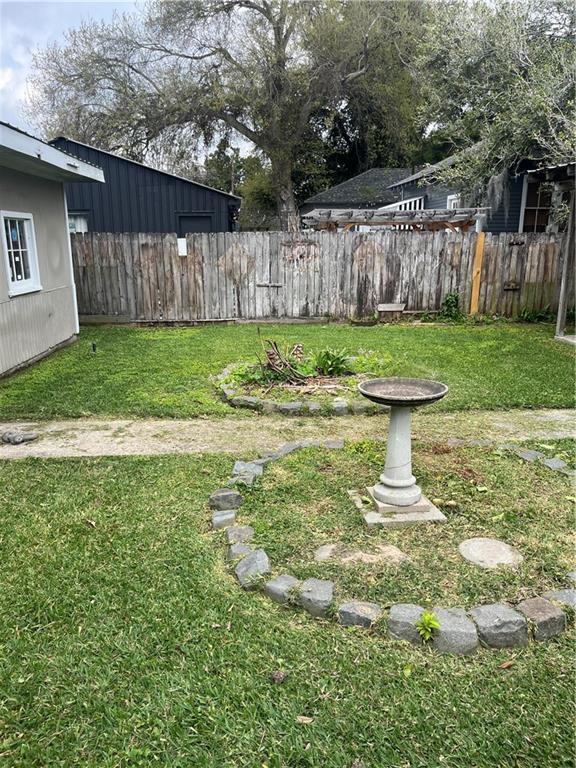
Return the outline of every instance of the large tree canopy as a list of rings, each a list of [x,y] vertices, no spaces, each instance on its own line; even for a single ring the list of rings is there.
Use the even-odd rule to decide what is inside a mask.
[[[450,0],[442,4],[442,13],[435,13],[426,28],[414,73],[421,86],[423,96],[420,109],[422,125],[432,129],[432,135],[450,143],[454,151],[463,150],[457,163],[438,175],[445,182],[458,185],[473,197],[486,199],[486,193],[502,189],[509,172],[514,173],[526,159],[540,165],[573,160],[576,148],[575,61],[576,7],[572,0],[474,1]]]
[[[297,156],[310,129],[311,117],[321,110],[333,111],[351,99],[355,85],[373,66],[378,56],[382,72],[382,56],[391,56],[400,67],[397,51],[402,42],[400,21],[418,14],[418,4],[403,0],[381,3],[328,0],[198,0],[176,1],[157,0],[151,3],[142,17],[119,16],[110,24],[89,23],[69,32],[65,46],[52,45],[37,55],[33,108],[47,133],[64,133],[141,158],[147,151],[161,155],[177,146],[193,146],[198,136],[209,142],[220,133],[235,132],[251,142],[268,159],[282,227],[294,229],[298,225],[293,186],[293,174]],[[391,78],[387,86],[389,99],[395,87]]]

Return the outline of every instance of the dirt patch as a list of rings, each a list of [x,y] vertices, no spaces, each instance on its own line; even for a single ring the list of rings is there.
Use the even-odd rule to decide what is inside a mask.
[[[82,419],[46,422],[0,422],[0,431],[16,428],[38,432],[41,436],[37,441],[17,446],[7,445],[0,446],[0,458],[45,457],[72,457],[114,455],[151,455],[177,453],[230,453],[238,457],[249,457],[289,441],[307,438],[342,438],[349,441],[383,439],[387,434],[388,416],[384,415],[368,417],[358,416],[322,417],[313,419],[260,415],[250,417],[202,418],[186,420],[135,419],[128,420]],[[571,410],[470,411],[458,413],[442,413],[429,409],[414,413],[413,438],[437,445],[450,438],[473,440],[479,437],[500,441],[541,440],[572,437],[574,433],[575,411]]]

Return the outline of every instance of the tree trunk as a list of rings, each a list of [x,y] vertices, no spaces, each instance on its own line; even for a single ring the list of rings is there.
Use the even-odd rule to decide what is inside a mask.
[[[294,232],[300,230],[300,219],[294,196],[291,173],[292,169],[290,164],[285,159],[279,160],[271,157],[272,176],[276,194],[278,216],[281,230],[284,231]]]

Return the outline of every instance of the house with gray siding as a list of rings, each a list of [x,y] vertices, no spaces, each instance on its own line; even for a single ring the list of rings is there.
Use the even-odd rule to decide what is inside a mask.
[[[101,169],[69,155],[6,123],[0,122],[0,234],[2,241],[0,259],[0,376],[8,374],[38,359],[74,339],[79,329],[64,183],[81,180],[102,184],[105,177]]]
[[[551,216],[552,202],[550,189],[530,172],[535,166],[527,162],[521,164],[517,173],[510,173],[502,200],[497,206],[490,208],[487,214],[484,229],[491,233],[512,232],[540,232],[555,231],[555,225]],[[389,188],[397,197],[396,203],[387,207],[403,210],[436,209],[452,209],[465,206],[466,202],[456,188],[449,188],[438,183],[436,177],[437,172],[453,164],[458,157],[454,155],[392,183]]]

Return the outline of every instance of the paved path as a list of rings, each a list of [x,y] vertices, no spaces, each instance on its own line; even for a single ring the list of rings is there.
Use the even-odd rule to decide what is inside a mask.
[[[230,452],[238,456],[274,448],[284,442],[307,438],[341,438],[353,440],[383,436],[387,428],[387,416],[319,418],[256,416],[249,418],[200,418],[187,420],[133,419],[107,420],[98,418],[40,422],[0,422],[0,433],[13,428],[36,431],[41,435],[37,441],[16,446],[0,444],[0,458],[45,457],[82,457],[112,455],[153,455],[169,453],[211,453]],[[529,439],[550,439],[575,436],[575,410],[540,410],[476,411],[445,413],[424,409],[414,415],[414,437],[425,440],[445,441],[449,438],[486,439],[511,441]]]

